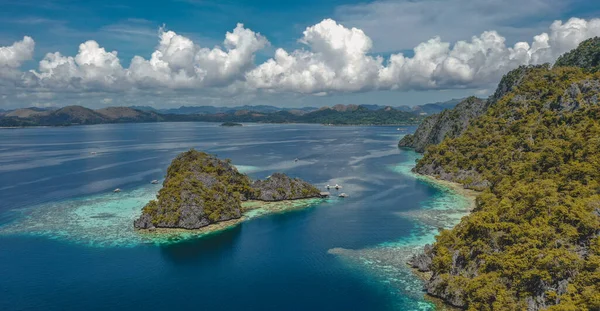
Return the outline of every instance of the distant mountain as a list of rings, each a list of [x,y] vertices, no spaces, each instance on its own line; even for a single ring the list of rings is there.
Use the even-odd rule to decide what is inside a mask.
[[[442,112],[444,110],[453,108],[462,101],[465,99],[451,99],[451,100],[443,102],[430,103],[428,104],[420,105],[413,107],[412,111],[416,113],[434,114]]]
[[[38,115],[41,115],[48,114],[50,111],[43,109],[32,107],[30,108],[23,108],[10,111],[7,111],[4,115],[8,117],[13,117],[26,118]]]
[[[95,110],[90,109],[80,106],[67,106],[65,107],[51,111],[37,111],[29,108],[25,109],[18,109],[7,114],[0,118],[0,126],[34,126],[38,125],[51,126],[88,124],[117,123],[142,122],[153,122],[162,121],[163,117],[157,113],[138,110],[126,107],[112,107]]]
[[[319,109],[314,107],[290,108],[284,108],[266,105],[255,105],[257,106],[243,105],[245,106],[229,107],[201,106],[182,106],[178,108],[158,109],[146,106],[133,106],[130,108],[146,111],[152,111],[164,114],[176,114],[180,115],[199,114],[209,114],[230,113],[234,113],[238,111],[252,111],[262,113],[271,113],[281,111],[300,111],[309,112]]]
[[[411,113],[398,110],[391,107],[387,107],[376,110],[372,110],[367,107],[354,105],[337,105],[333,107],[323,107],[315,111],[302,114],[295,114],[291,111],[279,111],[271,113],[262,113],[254,111],[238,111],[234,113],[223,113],[211,115],[202,115],[194,117],[195,120],[217,122],[252,122],[275,123],[310,123],[340,125],[392,125],[415,124],[419,123],[423,117]]]
[[[366,107],[354,105],[337,105],[331,108],[325,107],[309,112],[299,109],[279,110],[271,112],[262,112],[271,109],[267,106],[258,106],[260,111],[250,110],[231,110],[227,112],[196,114],[168,114],[151,111],[145,111],[128,107],[111,107],[94,110],[79,106],[68,106],[56,110],[39,112],[34,110],[21,109],[13,111],[10,115],[0,117],[0,126],[5,127],[30,126],[56,126],[113,123],[158,122],[167,121],[171,122],[190,121],[227,122],[295,123],[314,123],[338,125],[389,125],[416,124],[420,122],[422,117],[411,113],[398,110],[391,107],[387,107],[377,110],[371,110]],[[252,109],[257,106],[241,106]]]
[[[398,106],[394,106],[394,109],[406,112],[410,112],[423,115],[429,115],[439,113],[447,109],[451,109],[455,107],[459,103],[465,99],[463,98],[461,99],[453,99],[443,102],[438,102],[419,105],[413,106],[404,105]],[[360,105],[370,110],[379,110],[385,108],[385,106],[378,105],[374,104],[368,105]]]

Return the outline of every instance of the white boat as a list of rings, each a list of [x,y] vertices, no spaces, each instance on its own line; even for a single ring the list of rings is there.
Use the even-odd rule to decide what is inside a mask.
[[[334,188],[339,190],[340,189],[343,187],[337,184],[334,186]]]
[[[342,193],[337,196],[343,198],[347,197],[348,196],[344,193]]]
[[[153,180],[152,179],[151,184],[157,184],[160,182],[157,180]]]
[[[294,161],[294,162],[298,162],[299,160],[297,157]]]
[[[330,185],[326,185],[326,189],[330,189],[332,187]]]
[[[121,189],[119,188],[117,188],[112,192],[117,193],[121,192]]]
[[[94,151],[93,151],[89,153],[92,155],[96,155],[98,153]]]

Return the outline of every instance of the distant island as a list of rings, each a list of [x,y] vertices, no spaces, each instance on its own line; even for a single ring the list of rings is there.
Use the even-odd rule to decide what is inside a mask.
[[[460,184],[465,188],[481,191],[475,209],[453,229],[441,231],[433,245],[426,246],[423,252],[411,258],[409,264],[426,276],[425,289],[428,294],[442,299],[447,303],[464,310],[600,310],[600,117],[600,37],[582,42],[578,48],[560,57],[554,65],[522,66],[503,76],[494,94],[486,100],[469,98],[457,105],[455,109],[427,118],[413,135],[406,135],[399,143],[399,147],[410,147],[425,153],[413,170],[417,173]]]
[[[244,126],[240,123],[230,122],[225,122],[221,124],[221,126],[228,127],[239,127]]]
[[[197,121],[229,123],[251,122],[264,123],[303,123],[341,125],[412,125],[419,124],[427,115],[454,107],[460,100],[452,100],[447,102],[428,104],[413,107],[403,106],[396,107],[372,105],[336,105],[332,107],[313,108],[309,107],[293,109],[268,106],[243,106],[231,108],[206,106],[192,107],[183,107],[176,109],[155,109],[143,106],[123,107],[111,107],[94,110],[80,106],[68,106],[60,108],[26,108],[0,111],[0,127],[55,126],[87,125],[94,124],[121,123],[172,122],[193,122]]]
[[[246,202],[275,202],[317,198],[321,197],[320,191],[311,184],[296,178],[292,178],[280,173],[275,173],[266,179],[253,181],[246,175],[239,173],[229,160],[222,160],[212,155],[192,149],[177,156],[172,162],[167,171],[167,175],[156,199],[149,202],[142,210],[142,214],[134,223],[134,227],[141,230],[174,229],[180,229],[193,230],[228,221],[241,219],[244,212],[249,209],[258,208],[262,204],[242,204]]]

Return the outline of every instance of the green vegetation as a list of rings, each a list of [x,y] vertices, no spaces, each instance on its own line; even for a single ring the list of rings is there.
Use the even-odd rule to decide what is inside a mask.
[[[225,122],[221,124],[221,126],[230,127],[239,127],[243,126],[242,124],[233,122]]]
[[[307,123],[345,125],[405,125],[418,124],[424,117],[412,113],[394,109],[389,107],[377,110],[371,110],[364,106],[356,106],[346,110],[338,110],[330,108],[326,108],[306,113],[302,111],[291,112],[287,111],[264,112],[238,111],[227,113],[182,115],[178,114],[163,114],[122,107],[114,107],[97,110],[93,110],[78,106],[69,106],[45,114],[33,115],[27,117],[5,116],[0,116],[0,127],[33,126],[60,126],[82,124],[158,122],[193,122],[197,121],[216,122],[224,122],[222,126],[232,126],[241,122],[280,123]]]
[[[596,70],[600,53],[598,39],[585,41],[581,49],[565,55],[552,70],[547,66],[519,68],[524,77],[513,83],[513,89],[492,105],[484,115],[472,121],[462,135],[446,139],[437,146],[430,146],[415,168],[419,172],[429,172],[466,185],[477,179],[486,181],[487,186],[478,198],[476,209],[452,230],[444,230],[437,238],[432,251],[432,280],[428,281],[429,292],[449,300],[460,301],[462,306],[469,310],[600,310],[600,73]],[[565,64],[588,66],[584,68],[561,67]],[[504,80],[520,76],[513,71]],[[470,172],[470,177],[465,179],[463,172]]]
[[[394,109],[390,107],[384,108],[377,110],[371,110],[364,106],[355,106],[344,110],[339,110],[331,108],[325,108],[303,114],[297,114],[287,111],[280,111],[269,113],[257,113],[252,111],[218,114],[206,115],[184,116],[179,116],[179,118],[186,118],[192,121],[227,122],[250,122],[273,123],[307,123],[341,125],[401,125],[418,124],[424,117],[412,113]]]
[[[250,185],[250,179],[245,175],[240,173],[231,165],[229,160],[220,160],[213,156],[205,153],[192,150],[181,154],[173,160],[167,171],[167,177],[158,195],[157,200],[150,201],[143,209],[143,214],[149,216],[154,226],[167,227],[178,227],[183,218],[192,218],[186,222],[192,227],[197,227],[211,223],[240,217],[241,202],[239,198],[251,196],[253,191]],[[196,214],[190,217],[189,214]]]
[[[579,67],[589,72],[595,72],[600,70],[600,37],[596,37],[587,40],[581,43],[578,48],[559,57],[555,64],[555,67],[566,67],[570,66],[575,67]]]
[[[297,178],[292,179],[282,173],[275,173],[269,178],[263,181],[259,180],[252,182],[247,175],[239,173],[229,160],[220,160],[216,156],[201,152],[192,149],[177,156],[172,162],[168,169],[166,178],[156,200],[151,201],[143,208],[141,217],[134,222],[134,226],[139,229],[170,228],[197,229],[218,222],[241,218],[243,210],[240,202],[248,200],[276,201],[302,199],[319,197],[319,190],[313,186]]]

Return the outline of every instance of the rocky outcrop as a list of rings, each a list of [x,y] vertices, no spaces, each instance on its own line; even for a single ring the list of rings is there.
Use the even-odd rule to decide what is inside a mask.
[[[319,191],[313,186],[297,178],[293,179],[281,173],[276,173],[266,180],[252,182],[249,177],[238,172],[229,160],[222,160],[205,153],[192,150],[181,154],[174,159],[168,169],[166,178],[156,200],[151,201],[142,209],[142,214],[134,223],[134,227],[140,229],[167,228],[197,229],[216,223],[242,217],[242,209],[241,202],[249,199],[267,201],[277,201],[319,197]]]
[[[413,148],[418,152],[424,152],[428,146],[438,144],[446,137],[455,137],[463,133],[466,128],[469,124],[471,120],[483,114],[487,108],[487,101],[474,97],[469,97],[461,102],[454,108],[450,110],[445,110],[438,114],[427,117],[419,126],[415,133],[407,135],[400,140],[399,147],[406,147]]]
[[[453,108],[428,117],[420,124],[415,133],[404,136],[400,141],[398,146],[412,148],[421,153],[425,152],[426,148],[431,145],[436,145],[440,143],[446,138],[454,138],[464,133],[473,120],[484,114],[488,109],[491,106],[520,84],[530,70],[541,67],[546,67],[549,65],[541,65],[539,66],[522,66],[507,73],[501,80],[494,94],[485,100],[474,97],[466,98]]]
[[[320,195],[320,191],[312,185],[306,182],[296,178],[292,179],[281,173],[275,173],[265,180],[258,180],[252,183],[253,195],[252,199],[264,201],[270,201],[293,200],[297,199],[319,197]]]
[[[478,197],[476,209],[452,229],[441,232],[434,245],[410,259],[409,264],[427,275],[424,288],[429,295],[441,298],[449,304],[465,309],[476,310],[600,310],[600,286],[596,280],[598,270],[585,268],[596,262],[600,253],[598,240],[600,224],[600,210],[596,184],[590,185],[588,181],[600,179],[600,173],[594,165],[600,157],[598,142],[598,124],[600,84],[595,68],[600,64],[600,38],[591,43],[585,41],[577,52],[566,55],[570,60],[551,69],[548,65],[518,68],[505,76],[494,94],[487,101],[490,108],[478,118],[473,119],[463,134],[429,148],[415,168],[416,172],[460,183],[467,187],[485,191]],[[577,234],[569,235],[563,228],[571,226]],[[580,226],[589,223],[588,230],[581,230]],[[574,167],[579,168],[576,176],[570,169]],[[576,65],[584,68],[565,68]]]
[[[595,37],[581,42],[577,48],[559,57],[555,63],[554,67],[579,67],[590,72],[595,72],[600,70],[600,37]]]

